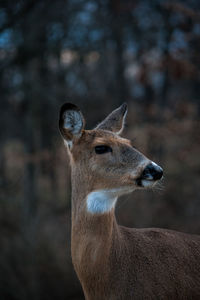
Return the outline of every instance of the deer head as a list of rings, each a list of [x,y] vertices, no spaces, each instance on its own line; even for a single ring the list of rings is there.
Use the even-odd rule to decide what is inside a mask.
[[[67,103],[61,107],[59,125],[60,131],[69,154],[72,168],[72,180],[78,182],[87,186],[87,199],[86,203],[88,211],[92,213],[100,213],[110,211],[115,205],[117,197],[123,194],[131,192],[138,188],[142,188],[151,187],[162,177],[163,173],[162,168],[147,158],[132,146],[130,141],[120,136],[123,130],[127,111],[127,104],[125,103],[115,110],[93,130],[85,130],[85,120],[79,108],[73,104]]]

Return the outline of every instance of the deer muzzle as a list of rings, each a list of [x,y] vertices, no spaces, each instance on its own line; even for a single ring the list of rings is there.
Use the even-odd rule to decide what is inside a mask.
[[[163,169],[159,166],[153,162],[152,162],[146,166],[143,171],[141,175],[137,180],[138,187],[139,186],[144,187],[151,186],[157,181],[161,179],[163,175]]]

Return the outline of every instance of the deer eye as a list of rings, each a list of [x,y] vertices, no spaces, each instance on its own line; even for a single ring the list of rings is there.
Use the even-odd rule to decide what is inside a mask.
[[[95,150],[96,154],[104,154],[105,153],[112,152],[112,148],[106,145],[99,145],[95,147]]]

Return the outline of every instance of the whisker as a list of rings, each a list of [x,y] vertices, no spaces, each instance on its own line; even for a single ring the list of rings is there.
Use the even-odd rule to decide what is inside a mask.
[[[118,209],[124,206],[128,201],[128,197],[124,198],[124,197],[120,199],[121,200],[117,202]]]
[[[162,180],[156,183],[155,186],[152,187],[152,190],[155,192],[157,192],[161,194],[163,191],[164,193],[165,185],[164,187],[163,177]]]

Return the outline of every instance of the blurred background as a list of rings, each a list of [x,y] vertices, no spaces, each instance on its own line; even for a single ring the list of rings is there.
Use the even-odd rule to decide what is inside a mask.
[[[162,186],[154,191],[140,191],[120,199],[116,212],[119,223],[127,226],[144,227],[163,227],[193,233],[200,233],[200,24],[200,2],[196,0],[173,1],[151,0],[59,0],[55,1],[33,0],[7,1],[0,0],[0,182],[0,300],[84,299],[80,286],[72,267],[70,253],[71,208],[70,199],[70,170],[66,151],[58,131],[58,115],[61,104],[66,101],[75,103],[80,107],[87,121],[87,128],[91,128],[125,100],[128,104],[129,110],[125,136],[131,139],[134,146],[164,168],[165,177]]]

